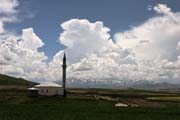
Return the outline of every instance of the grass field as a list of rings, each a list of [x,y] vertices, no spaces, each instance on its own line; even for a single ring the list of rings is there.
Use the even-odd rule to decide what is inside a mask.
[[[112,103],[101,101],[79,100],[72,99],[68,99],[63,101],[60,100],[60,103],[52,104],[29,104],[24,104],[18,105],[14,104],[8,105],[1,105],[0,108],[0,119],[3,120],[119,120],[117,119],[124,120],[180,120],[180,116],[179,115],[180,111],[179,108],[115,108]]]
[[[126,96],[115,97],[113,96],[107,96],[114,99],[110,100],[104,99],[97,99],[93,96],[99,96],[92,90],[87,90],[90,92],[83,92],[83,94],[79,94],[79,92],[73,92],[72,94],[72,90],[65,99],[61,97],[39,97],[31,98],[27,96],[26,91],[20,90],[0,90],[0,120],[180,120],[180,102],[163,102],[149,101],[145,98],[144,94],[146,93],[151,96],[153,94],[164,94],[162,93],[155,93],[144,91],[142,96],[138,95],[138,97],[133,98],[132,96],[128,98],[128,90],[126,92]],[[140,106],[138,107],[115,107],[115,104],[119,102],[137,104]],[[96,90],[96,92],[100,92],[104,91],[108,91],[108,95],[111,90]],[[119,95],[121,95],[121,92],[119,90]],[[130,95],[133,91],[129,91]],[[176,96],[173,93],[172,96]],[[122,93],[123,95],[125,91]]]
[[[108,89],[68,89],[68,94],[67,98],[57,97],[45,97],[41,96],[32,98],[27,96],[27,91],[22,89],[26,89],[27,85],[27,81],[23,79],[15,78],[8,76],[0,74],[0,120],[180,120],[180,92],[158,91],[137,90],[131,89],[126,90]],[[128,107],[114,107],[118,103],[122,103],[128,105]],[[37,84],[33,83],[29,82],[32,84]]]
[[[147,100],[158,101],[169,101],[180,102],[180,97],[150,97],[146,99],[149,99]]]
[[[36,83],[37,85],[37,83],[25,80],[26,79],[21,78],[17,78],[6,75],[0,74],[0,89],[9,89],[7,88],[11,89],[15,89],[13,88],[18,89],[26,89],[28,85],[30,88],[30,86],[34,86]]]
[[[5,75],[0,74],[0,85],[26,85],[27,83],[27,81],[21,78],[16,78]]]

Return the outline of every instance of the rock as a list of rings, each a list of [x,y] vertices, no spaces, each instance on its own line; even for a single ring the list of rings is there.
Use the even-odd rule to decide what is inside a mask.
[[[115,107],[128,107],[128,105],[123,103],[119,103],[115,104]]]

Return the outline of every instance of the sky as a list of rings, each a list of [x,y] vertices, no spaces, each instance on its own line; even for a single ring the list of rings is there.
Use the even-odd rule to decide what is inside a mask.
[[[178,6],[179,3],[180,5],[180,1],[176,0],[148,0],[134,0],[136,1],[128,0],[120,0],[122,1],[116,0],[111,1],[105,0],[98,1],[96,0],[75,0],[77,1],[69,0],[56,0],[50,1],[38,0],[27,0],[29,1],[19,0],[19,8],[25,18],[21,22],[13,24],[11,23],[4,26],[8,29],[16,31],[17,33],[21,33],[22,29],[32,27],[36,33],[43,41],[46,45],[41,48],[40,50],[44,51],[51,60],[57,51],[64,48],[63,45],[58,45],[58,37],[62,30],[60,24],[64,22],[73,18],[83,19],[87,19],[92,22],[99,21],[103,21],[104,25],[111,29],[110,33],[112,36],[117,32],[128,30],[131,26],[135,26],[140,24],[149,18],[155,15],[153,11],[149,11],[146,9],[150,6],[153,6],[160,2],[160,3],[167,4],[173,8],[173,11],[177,11],[180,10]],[[25,14],[30,14],[26,16]]]
[[[26,77],[31,80],[40,82],[49,81],[56,81],[61,79],[61,68],[63,51],[66,52],[68,60],[68,79],[71,83],[88,81],[94,81],[94,80],[103,82],[112,81],[121,84],[127,83],[128,84],[139,81],[164,82],[179,83],[180,75],[179,66],[180,34],[180,1],[176,0],[111,0],[103,0],[99,1],[91,0],[55,0],[51,1],[39,0],[30,0],[26,1],[22,0],[0,0],[0,53],[1,73],[19,77]]]

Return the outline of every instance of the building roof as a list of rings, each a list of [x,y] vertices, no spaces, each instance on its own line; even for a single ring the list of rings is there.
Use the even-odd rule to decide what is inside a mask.
[[[50,82],[44,82],[46,83],[42,83],[38,85],[35,85],[36,88],[41,87],[61,87],[63,86],[56,83]]]
[[[31,91],[36,90],[40,90],[37,88],[31,87],[33,88],[29,88],[27,89]]]

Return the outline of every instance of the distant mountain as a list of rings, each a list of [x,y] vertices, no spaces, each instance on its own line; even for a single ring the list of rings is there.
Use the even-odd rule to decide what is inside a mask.
[[[31,87],[36,84],[37,84],[37,83],[25,80],[26,79],[21,78],[17,78],[2,74],[0,74],[0,89],[4,89],[8,88],[6,89],[11,88],[17,88],[21,89],[29,87],[27,86]]]
[[[152,90],[164,90],[167,89],[165,90],[179,89],[180,88],[180,84],[176,84],[164,82],[155,83],[153,82],[147,82],[143,81],[145,82],[140,81],[142,82],[137,82],[135,83],[131,86],[129,87],[136,89]]]
[[[180,88],[180,84],[175,84],[164,82],[154,83],[156,82],[143,80],[135,81],[126,81],[128,80],[120,81],[113,81],[115,82],[109,81],[103,81],[105,80],[98,81],[98,80],[93,82],[90,80],[76,80],[74,79],[73,81],[69,80],[67,80],[67,87],[74,88],[103,88],[124,89],[128,89],[130,88],[135,89],[152,90],[178,90],[179,92]],[[17,78],[6,75],[4,75],[0,74],[0,89],[12,88],[25,89],[28,87],[32,87],[38,83],[33,82],[25,80],[26,79],[21,78]]]
[[[180,90],[180,84],[176,84],[165,82],[156,82],[144,80],[134,81],[127,80],[117,81],[102,81],[104,80],[99,81],[83,80],[76,80],[74,79],[73,81],[67,80],[68,84],[67,86],[69,87],[80,88],[106,88],[123,89],[135,89],[152,90]]]

